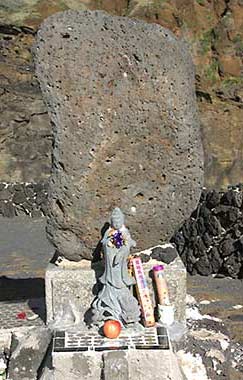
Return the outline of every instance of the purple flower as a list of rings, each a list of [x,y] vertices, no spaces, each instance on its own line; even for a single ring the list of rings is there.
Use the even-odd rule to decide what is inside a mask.
[[[113,235],[113,242],[116,247],[117,248],[121,248],[121,247],[124,243],[123,236],[122,238],[122,234],[118,229]]]

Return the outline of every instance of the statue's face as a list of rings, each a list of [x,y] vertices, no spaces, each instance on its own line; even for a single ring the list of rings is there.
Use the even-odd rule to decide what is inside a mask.
[[[124,222],[123,218],[119,217],[113,217],[111,220],[111,224],[113,228],[118,229],[119,229],[123,226]]]

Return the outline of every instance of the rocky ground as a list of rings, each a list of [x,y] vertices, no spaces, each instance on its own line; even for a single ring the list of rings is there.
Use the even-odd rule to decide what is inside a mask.
[[[194,296],[200,306],[202,313],[211,315],[224,321],[226,328],[230,331],[230,336],[233,341],[238,342],[243,345],[243,281],[229,278],[220,278],[199,276],[188,276],[188,293]]]
[[[187,380],[225,380],[238,380],[242,379],[243,369],[243,346],[239,342],[234,340],[229,332],[224,319],[216,318],[213,313],[207,314],[203,309],[203,305],[209,305],[210,301],[205,299],[199,302],[195,298],[188,294],[187,297],[187,327],[188,329],[185,341],[180,341],[176,348],[177,356],[184,373]],[[242,308],[242,305],[235,305],[237,306]]]
[[[242,0],[149,0],[119,0],[115,1],[105,0],[57,0],[50,2],[46,0],[17,0],[10,1],[0,0],[0,45],[1,51],[0,74],[1,83],[0,88],[2,119],[0,137],[1,150],[0,159],[0,176],[2,181],[39,181],[48,177],[50,171],[51,129],[49,119],[35,75],[31,49],[35,39],[35,33],[42,20],[53,13],[67,9],[103,9],[113,14],[139,18],[167,27],[177,35],[188,41],[196,68],[197,94],[205,152],[206,186],[217,188],[242,181],[242,166],[243,138],[240,128],[243,115],[242,64],[243,47],[242,42],[242,25],[243,19]]]

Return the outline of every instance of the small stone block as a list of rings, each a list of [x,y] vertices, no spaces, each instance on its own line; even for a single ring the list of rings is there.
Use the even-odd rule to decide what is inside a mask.
[[[95,352],[91,353],[83,352],[65,352],[61,353],[53,353],[54,380],[97,380],[101,378],[102,364],[102,354]]]
[[[128,364],[126,356],[126,353],[122,351],[115,351],[113,352],[107,352],[103,354],[103,362],[104,364],[103,369],[104,367],[103,372],[104,380],[127,380],[129,379],[128,370]]]
[[[172,350],[165,350],[161,351],[153,350],[149,351],[133,350],[129,350],[127,356],[129,375],[129,380],[145,380],[182,380],[183,378],[175,355]]]
[[[51,331],[46,328],[40,327],[29,329],[25,332],[18,332],[13,335],[13,351],[10,358],[9,366],[8,371],[9,379],[14,380],[32,380],[36,378],[38,370],[45,356],[48,347],[51,340]]]

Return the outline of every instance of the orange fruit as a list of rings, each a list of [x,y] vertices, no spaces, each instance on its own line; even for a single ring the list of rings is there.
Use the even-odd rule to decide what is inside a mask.
[[[103,330],[104,334],[107,338],[114,339],[118,337],[121,331],[122,327],[120,322],[116,320],[109,320],[104,323]]]

